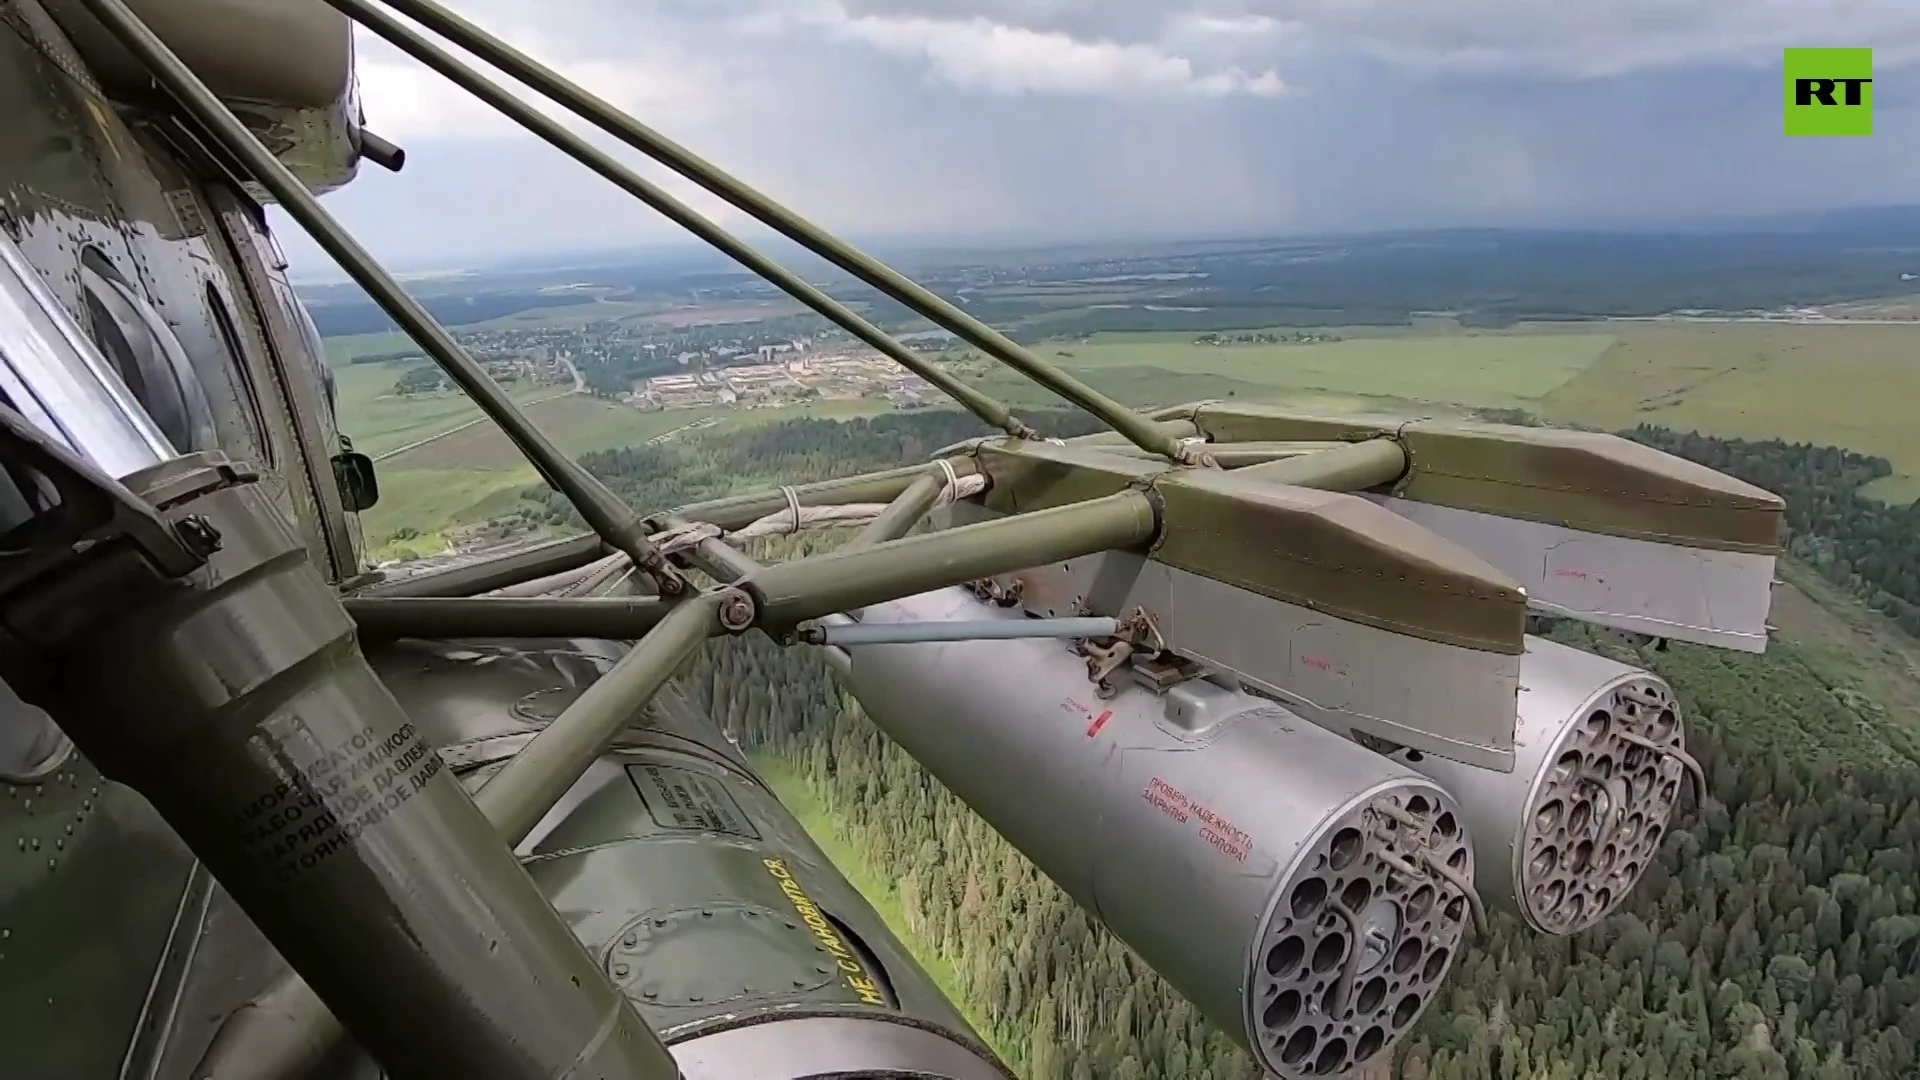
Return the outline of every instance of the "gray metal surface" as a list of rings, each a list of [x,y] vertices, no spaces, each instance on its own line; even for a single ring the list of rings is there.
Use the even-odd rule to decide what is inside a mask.
[[[1122,617],[1136,608],[1147,610],[1171,650],[1207,665],[1228,671],[1304,718],[1341,735],[1358,732],[1486,768],[1510,769],[1520,657],[1422,639],[1341,619],[1163,564],[1133,552],[1115,551],[1039,565],[1018,575],[1025,610],[1047,618],[1095,613]],[[991,512],[971,502],[953,504],[950,520],[957,524],[992,518]]]
[[[1624,900],[1654,859],[1686,778],[1683,763],[1628,740],[1629,735],[1681,750],[1684,738],[1677,701],[1667,683],[1649,672],[1541,638],[1529,636],[1522,666],[1514,771],[1500,774],[1433,757],[1408,763],[1455,794],[1480,853],[1475,884],[1485,898],[1519,914],[1534,930],[1569,935],[1597,924]]]
[[[810,639],[817,637],[817,644],[846,646],[863,644],[924,643],[990,639],[1111,637],[1118,632],[1118,620],[1108,617],[1080,617],[1013,620],[882,624],[870,626],[855,624],[822,624],[817,634],[806,635]]]
[[[1551,523],[1519,519],[1400,498],[1371,496],[1378,504],[1470,550],[1513,577],[1527,589],[1529,606],[1536,611],[1629,631],[1754,653],[1764,652],[1776,556],[1770,553],[1710,549],[1578,530]]]
[[[1104,701],[1095,697],[1083,662],[1058,641],[1030,640],[851,646],[851,686],[876,724],[1160,973],[1204,1015],[1253,1050],[1263,1067],[1283,1077],[1333,1074],[1385,1052],[1431,1001],[1458,948],[1468,915],[1466,898],[1423,865],[1429,854],[1455,873],[1471,873],[1472,853],[1451,796],[1419,774],[1304,721],[1267,701],[1206,681],[1188,681],[1161,695],[1133,686]],[[985,604],[963,589],[949,589],[863,609],[861,625],[938,620],[1021,619],[1022,613]]]

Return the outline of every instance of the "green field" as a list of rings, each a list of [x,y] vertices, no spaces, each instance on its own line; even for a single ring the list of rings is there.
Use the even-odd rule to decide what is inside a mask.
[[[1137,379],[1152,368],[1175,373],[1197,373],[1254,387],[1475,405],[1520,407],[1542,398],[1579,374],[1618,342],[1608,333],[1493,333],[1422,336],[1368,336],[1326,343],[1207,346],[1192,343],[1192,335],[1097,334],[1082,342],[1048,343],[1042,348],[1050,360],[1090,376],[1113,372]]]
[[[1138,407],[1217,398],[1280,402],[1320,410],[1384,409],[1418,415],[1449,415],[1475,407],[1519,408],[1553,421],[1621,428],[1644,422],[1732,437],[1779,438],[1840,446],[1890,459],[1896,474],[1871,486],[1869,495],[1902,501],[1920,498],[1920,422],[1913,421],[1911,398],[1920,370],[1920,326],[1611,322],[1524,326],[1502,331],[1341,329],[1342,341],[1317,344],[1195,345],[1191,333],[1104,334],[1034,345],[1035,351],[1113,397]],[[423,534],[405,547],[434,551],[448,526],[479,521],[513,506],[514,493],[537,479],[493,425],[484,422],[379,462],[385,498],[367,516],[368,535],[382,555],[394,552],[382,540],[403,527]],[[347,364],[349,357],[406,348],[402,335],[376,334],[329,339],[345,427],[359,449],[378,457],[477,418],[478,411],[456,392],[400,398],[389,391],[406,364]],[[700,409],[645,414],[605,400],[571,396],[531,405],[530,414],[571,453],[635,444],[710,414]],[[849,417],[887,412],[879,401],[831,401],[786,409],[720,411],[724,431],[804,416]],[[1048,393],[988,361],[956,363],[956,374],[1023,409],[1056,403]],[[554,386],[515,392],[521,401],[555,394]]]
[[[364,355],[410,351],[420,351],[409,336],[399,331],[330,337],[323,339],[326,355],[326,362],[338,372],[344,370],[353,358]]]
[[[483,521],[513,509],[521,490],[539,483],[538,475],[501,431],[488,420],[461,427],[480,416],[478,409],[457,393],[403,397],[385,393],[399,369],[393,365],[359,365],[334,369],[341,382],[342,425],[358,449],[375,456],[411,446],[376,463],[383,496],[362,518],[375,558],[391,558],[407,550],[425,555],[442,549],[447,528]],[[616,402],[579,395],[552,397],[557,388],[548,386],[514,394],[516,398],[549,397],[525,406],[527,414],[568,453],[575,455],[636,444],[710,416],[719,416],[721,424],[705,433],[742,429],[802,417],[845,419],[890,411],[884,403],[869,401],[826,401],[783,409],[638,411]],[[419,535],[395,543],[388,540],[404,528]],[[459,430],[421,445],[423,439],[455,428]]]
[[[1540,413],[1551,420],[1575,420],[1613,428],[1646,423],[1731,437],[1813,442],[1881,456],[1892,462],[1896,473],[1870,486],[1867,494],[1897,503],[1920,499],[1920,419],[1916,419],[1914,398],[1920,387],[1920,326],[1727,323],[1615,323],[1619,343],[1545,397]]]
[[[1100,334],[1083,340],[1043,342],[1035,350],[1119,401],[1160,405],[1212,398],[1285,402],[1307,409],[1368,409],[1441,415],[1469,407],[1519,408],[1556,422],[1575,422],[1615,429],[1646,423],[1739,438],[1776,438],[1839,446],[1889,459],[1896,473],[1870,486],[1866,494],[1891,501],[1920,499],[1920,422],[1913,418],[1912,396],[1920,383],[1920,325],[1635,322],[1526,325],[1505,331],[1445,331],[1429,334],[1371,329],[1339,330],[1348,339],[1330,343],[1215,347],[1194,345],[1188,333]],[[1046,392],[978,359],[960,368],[968,380],[1025,408],[1047,400]]]
[[[482,412],[462,393],[455,391],[403,396],[392,393],[393,384],[405,370],[425,362],[419,360],[377,364],[335,365],[334,371],[339,412],[343,429],[353,440],[357,450],[378,457],[387,452],[480,417]],[[554,395],[566,388],[548,385],[509,389],[510,397],[521,403]]]

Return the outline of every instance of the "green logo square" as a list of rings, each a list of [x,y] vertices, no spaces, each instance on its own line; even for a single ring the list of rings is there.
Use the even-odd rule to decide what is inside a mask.
[[[1868,48],[1788,48],[1784,50],[1784,133],[1788,136],[1868,136],[1872,134],[1872,50]]]

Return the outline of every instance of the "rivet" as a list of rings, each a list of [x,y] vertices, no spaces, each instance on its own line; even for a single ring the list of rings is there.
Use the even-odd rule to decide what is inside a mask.
[[[40,840],[36,837],[30,840],[30,849],[36,851],[40,849]]]
[[[64,838],[56,838],[56,849],[64,849]]]
[[[630,932],[622,940],[622,945],[628,948],[637,947],[638,935]]]
[[[698,1003],[703,1001],[703,995],[696,993],[687,995],[690,1002]]]
[[[830,974],[833,969],[831,966],[824,964],[816,965],[816,971],[822,974]]]
[[[614,965],[614,974],[619,977],[624,977],[629,974],[630,966],[625,963],[618,963]]]
[[[793,986],[798,989],[804,988],[808,985],[806,980],[796,978],[792,980]]]
[[[643,996],[649,999],[657,998],[659,992],[657,988],[653,987],[644,987],[641,992]]]

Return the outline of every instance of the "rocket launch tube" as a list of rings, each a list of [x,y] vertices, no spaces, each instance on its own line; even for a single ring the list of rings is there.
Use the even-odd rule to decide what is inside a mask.
[[[850,646],[849,684],[877,725],[1135,951],[1207,1017],[1247,1047],[1266,1070],[1286,1079],[1338,1074],[1384,1055],[1431,1001],[1462,941],[1470,904],[1453,882],[1471,877],[1472,851],[1454,798],[1420,774],[1294,716],[1270,701],[1198,679],[1159,694],[1133,686],[1104,701],[1095,695],[1083,662],[1058,640],[1018,639]],[[864,609],[860,624],[1025,618],[954,587]]]

